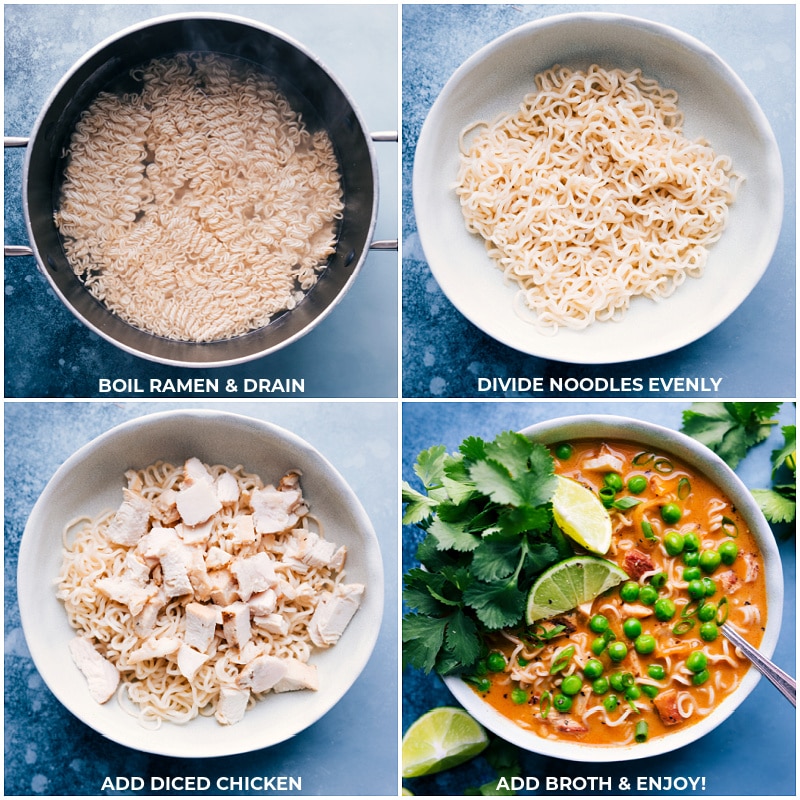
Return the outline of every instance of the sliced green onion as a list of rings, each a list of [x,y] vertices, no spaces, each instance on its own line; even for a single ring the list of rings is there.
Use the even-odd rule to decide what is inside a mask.
[[[645,742],[648,738],[649,733],[648,728],[648,724],[645,720],[641,720],[636,724],[635,731],[635,740],[637,743],[641,743]]]
[[[678,498],[682,500],[686,499],[691,492],[691,484],[687,477],[682,477],[678,483],[677,492]]]
[[[647,520],[643,520],[641,524],[643,535],[648,539],[656,539],[655,534],[651,524]]]
[[[705,598],[700,600],[694,600],[689,602],[683,609],[681,613],[681,617],[685,618],[693,616],[698,613],[699,608],[705,603]]]
[[[635,455],[631,463],[636,466],[643,466],[649,464],[655,458],[655,454],[650,452],[642,452]]]
[[[660,588],[664,586],[667,582],[668,578],[667,574],[663,572],[659,572],[651,576],[650,580],[650,584],[656,588]]]
[[[682,635],[689,632],[693,627],[696,621],[692,618],[687,617],[680,620],[673,628],[672,632],[676,635]]]
[[[625,496],[613,502],[612,507],[621,511],[626,511],[634,507],[642,502],[641,499],[628,496]]]
[[[540,712],[542,719],[547,719],[551,706],[551,696],[549,690],[542,693],[540,700]]]
[[[738,526],[735,521],[726,516],[723,516],[721,526],[724,533],[731,538],[736,538],[739,534]]]
[[[727,620],[729,612],[728,601],[727,597],[723,597],[719,602],[717,610],[716,621],[718,625],[724,624]]]
[[[665,458],[660,458],[655,460],[653,467],[654,470],[662,474],[667,474],[671,473],[674,469],[674,465],[669,459]]]
[[[550,671],[551,675],[557,674],[567,667],[575,652],[575,647],[571,645],[560,652],[554,662],[551,666]]]

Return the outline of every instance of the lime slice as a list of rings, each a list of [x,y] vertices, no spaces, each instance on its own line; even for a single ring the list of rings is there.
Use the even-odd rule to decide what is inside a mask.
[[[477,755],[488,746],[488,737],[482,726],[460,708],[446,706],[434,709],[422,715],[407,730],[402,740],[402,777],[409,778],[436,773],[460,764]]]
[[[542,573],[531,588],[527,599],[526,620],[528,624],[569,611],[586,602],[590,601],[605,591],[628,579],[628,575],[617,565],[607,560],[593,556],[576,556],[554,564]]]
[[[608,512],[596,495],[577,481],[557,474],[557,487],[552,499],[554,519],[564,533],[590,552],[600,555],[607,553],[611,543],[612,531],[611,519]]]

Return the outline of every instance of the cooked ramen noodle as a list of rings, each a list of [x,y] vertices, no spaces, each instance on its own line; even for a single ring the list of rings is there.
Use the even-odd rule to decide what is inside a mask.
[[[521,630],[508,630],[495,635],[489,646],[504,655],[505,668],[488,674],[492,683],[484,698],[506,717],[543,738],[601,745],[627,745],[661,736],[701,721],[738,687],[750,664],[719,631],[720,624],[725,621],[756,647],[760,643],[766,623],[765,579],[761,554],[755,540],[731,502],[704,476],[663,454],[642,451],[639,445],[617,442],[571,442],[571,453],[555,460],[557,472],[630,509],[611,509],[613,539],[606,557],[624,570],[628,579],[575,610]]]
[[[489,255],[510,282],[519,286],[517,311],[544,333],[556,333],[561,326],[581,330],[596,321],[621,319],[635,296],[657,300],[669,296],[688,278],[702,275],[710,246],[720,238],[740,179],[728,157],[717,155],[705,140],[684,137],[677,93],[642,75],[641,71],[607,70],[595,65],[584,71],[557,66],[535,76],[536,90],[524,98],[518,110],[492,121],[475,121],[462,132],[456,190],[467,229],[483,238]]]
[[[317,668],[310,660],[314,651],[334,646],[359,607],[364,585],[344,582],[346,549],[324,538],[321,522],[312,516],[302,494],[299,472],[287,472],[276,485],[264,485],[258,476],[246,473],[242,467],[207,466],[193,457],[179,468],[163,462],[126,473],[127,483],[120,508],[95,518],[76,519],[65,531],[63,564],[56,592],[77,635],[69,644],[73,660],[86,677],[90,694],[99,704],[115,697],[145,725],[188,722],[199,715],[214,716],[222,724],[238,723],[251,705],[271,692],[319,689]]]
[[[180,54],[168,59],[156,59],[130,73],[141,89],[130,93],[101,92],[79,120],[71,138],[56,219],[69,263],[91,293],[125,321],[151,334],[186,341],[210,341],[232,337],[267,325],[276,314],[294,307],[317,281],[335,247],[337,225],[343,210],[341,179],[333,146],[325,130],[312,131],[270,78],[234,60],[210,54]]]

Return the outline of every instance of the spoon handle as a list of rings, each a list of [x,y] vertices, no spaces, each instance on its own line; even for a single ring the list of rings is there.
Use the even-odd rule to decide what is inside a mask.
[[[726,623],[721,626],[721,631],[753,664],[756,668],[761,673],[796,707],[796,681],[765,657]]]

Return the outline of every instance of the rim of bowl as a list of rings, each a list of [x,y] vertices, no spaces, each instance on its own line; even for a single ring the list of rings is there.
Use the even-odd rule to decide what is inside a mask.
[[[422,200],[429,192],[431,156],[426,155],[435,138],[434,130],[440,123],[453,94],[470,75],[482,63],[519,40],[523,41],[552,29],[585,22],[617,26],[626,26],[652,36],[671,40],[704,59],[734,91],[748,109],[750,120],[765,144],[767,173],[774,188],[767,215],[769,235],[761,245],[762,258],[753,264],[740,283],[742,287],[735,300],[726,304],[713,303],[707,307],[703,325],[695,328],[679,327],[676,338],[670,342],[622,356],[605,351],[590,355],[577,342],[573,353],[549,353],[547,346],[548,337],[534,337],[530,346],[521,347],[512,335],[487,322],[460,298],[456,304],[442,288],[448,299],[465,318],[487,335],[504,345],[526,354],[568,363],[593,364],[640,360],[665,354],[695,342],[723,323],[748,297],[769,267],[778,242],[784,214],[783,192],[784,184],[782,161],[774,131],[755,97],[744,82],[720,55],[696,37],[669,25],[633,15],[604,12],[580,11],[549,16],[514,27],[485,44],[463,61],[446,82],[430,108],[418,137],[412,182],[415,207],[429,210],[431,202]],[[417,230],[424,253],[426,240],[432,242],[438,239],[441,228],[437,215],[417,214]],[[451,270],[430,261],[426,255],[428,265],[438,284]],[[417,154],[425,153],[424,169],[416,170]]]
[[[338,470],[310,443],[291,431],[273,423],[244,415],[208,409],[180,409],[146,414],[123,422],[100,434],[79,448],[60,465],[47,482],[31,510],[20,541],[17,572],[17,592],[21,626],[34,664],[40,676],[58,701],[80,721],[110,740],[136,750],[164,756],[205,758],[240,754],[270,747],[301,733],[329,712],[347,693],[366,667],[376,644],[382,623],[384,607],[384,572],[379,543],[370,519],[357,496]],[[348,678],[340,685],[340,691],[326,700],[312,719],[298,729],[289,727],[284,733],[260,740],[256,736],[245,742],[241,735],[224,745],[218,737],[209,737],[208,746],[198,747],[197,741],[185,736],[185,745],[175,744],[165,746],[154,737],[151,748],[145,736],[132,743],[113,721],[107,724],[97,718],[88,719],[79,702],[54,678],[52,651],[37,638],[31,638],[30,633],[42,613],[36,604],[22,602],[20,588],[32,583],[37,587],[42,586],[33,562],[34,536],[31,531],[36,525],[50,496],[77,465],[113,444],[115,440],[138,430],[172,425],[177,421],[202,424],[215,422],[278,438],[317,463],[331,479],[357,521],[365,547],[363,570],[370,577],[370,620],[358,642],[356,657],[347,659]],[[58,663],[72,663],[67,653]]]
[[[621,416],[588,414],[563,417],[541,422],[522,429],[521,433],[544,444],[553,444],[565,438],[582,439],[612,438],[659,448],[701,472],[723,490],[730,500],[736,499],[737,510],[741,513],[760,548],[764,563],[768,612],[766,628],[759,649],[767,658],[772,656],[779,636],[783,609],[783,579],[781,561],[774,535],[743,482],[719,456],[686,434],[655,424]],[[696,741],[723,723],[749,695],[760,679],[758,671],[751,665],[737,688],[721,702],[711,714],[688,727],[640,744],[621,746],[602,746],[543,739],[521,728],[487,704],[457,675],[443,679],[457,700],[483,725],[502,738],[526,750],[550,757],[587,762],[608,762],[632,760],[665,754]]]

